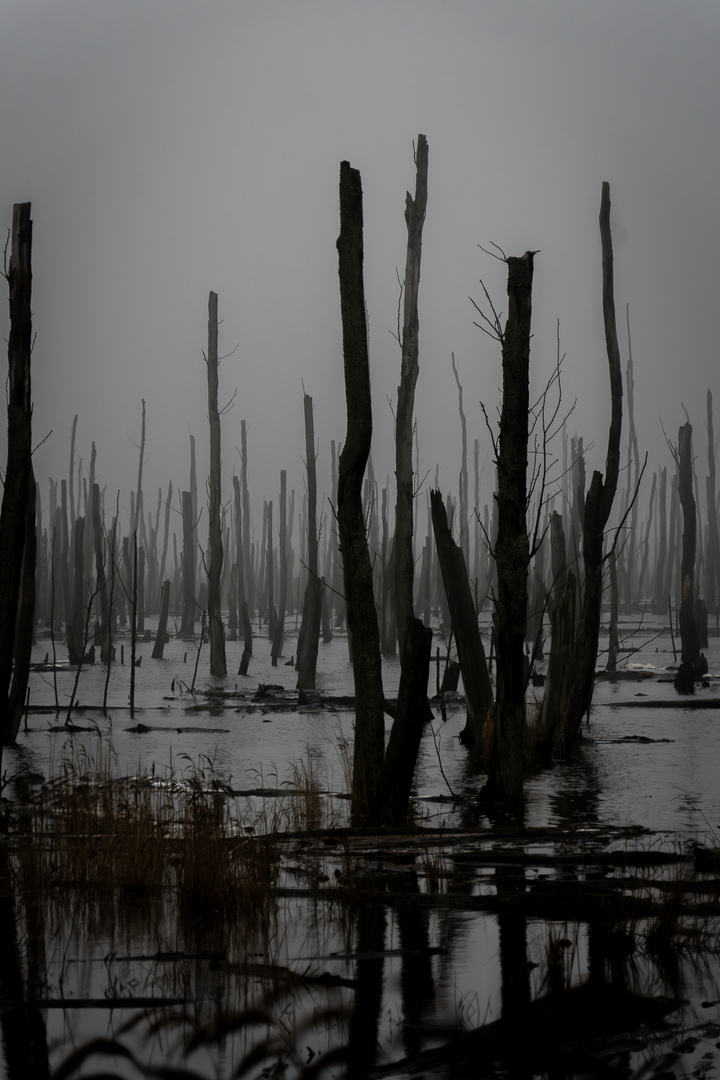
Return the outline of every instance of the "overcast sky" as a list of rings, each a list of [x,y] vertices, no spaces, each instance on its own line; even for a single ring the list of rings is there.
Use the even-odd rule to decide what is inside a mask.
[[[303,492],[302,382],[314,399],[321,488],[329,493],[330,440],[344,440],[345,421],[337,267],[339,161],[347,159],[361,171],[365,198],[365,271],[375,412],[375,473],[380,479],[394,471],[391,410],[399,375],[397,272],[405,263],[404,192],[414,189],[413,140],[423,131],[429,142],[429,192],[420,284],[420,370],[417,403],[421,474],[440,465],[440,488],[457,490],[461,440],[450,354],[458,361],[471,441],[479,437],[481,463],[491,452],[478,402],[498,406],[499,347],[473,325],[483,279],[498,308],[505,312],[505,267],[479,249],[497,242],[509,255],[535,249],[533,379],[539,388],[554,363],[559,319],[566,400],[579,399],[570,427],[596,443],[587,465],[603,468],[609,410],[607,365],[602,328],[598,215],[602,180],[610,181],[621,351],[626,362],[625,305],[630,304],[639,439],[655,466],[669,463],[658,418],[675,438],[687,406],[703,457],[705,390],[720,392],[718,355],[720,116],[720,6],[716,0],[527,0],[232,2],[169,0],[0,0],[0,219],[9,227],[13,202],[32,201],[35,351],[33,357],[35,440],[53,432],[35,456],[38,477],[67,475],[72,417],[79,412],[77,453],[86,463],[95,440],[99,481],[127,507],[136,472],[142,397],[147,403],[146,503],[160,486],[188,487],[190,429],[198,440],[200,481],[207,471],[207,396],[205,366],[208,291],[219,292],[221,352],[220,398],[238,397],[224,420],[224,494],[230,495],[242,417],[248,422],[250,478],[254,499],[277,497],[280,468],[288,469],[288,486]]]

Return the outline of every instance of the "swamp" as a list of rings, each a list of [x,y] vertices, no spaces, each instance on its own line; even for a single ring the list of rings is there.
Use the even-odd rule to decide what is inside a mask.
[[[653,474],[646,516],[644,473],[634,426],[629,309],[624,380],[616,325],[609,183],[602,183],[600,209],[601,304],[610,387],[606,465],[586,482],[586,450],[561,396],[562,353],[544,389],[533,401],[529,363],[535,251],[506,257],[508,309],[504,322],[489,294],[474,307],[499,353],[503,404],[492,439],[496,481],[482,506],[476,439],[471,500],[466,417],[456,361],[462,455],[458,494],[420,488],[413,418],[418,366],[418,291],[429,151],[421,133],[415,149],[415,195],[406,194],[407,259],[397,316],[401,364],[395,420],[396,482],[378,483],[373,472],[371,385],[363,272],[363,196],[359,170],[340,163],[338,262],[347,425],[343,448],[332,443],[331,522],[318,507],[314,402],[303,389],[305,449],[302,509],[281,468],[279,497],[263,498],[261,541],[251,529],[246,422],[239,423],[241,472],[223,485],[219,391],[218,294],[209,292],[206,353],[210,456],[204,506],[192,434],[188,489],[160,488],[155,511],[145,506],[146,402],[142,400],[137,482],[124,509],[99,486],[94,442],[87,475],[76,455],[77,415],[72,426],[68,475],[50,479],[47,504],[34,478],[32,440],[31,205],[16,203],[9,242],[8,455],[0,520],[1,1064],[8,1079],[88,1077],[399,1077],[716,1075],[720,1043],[718,710],[720,581],[712,394],[707,392],[707,475],[702,503],[690,416],[667,446],[667,461]]]

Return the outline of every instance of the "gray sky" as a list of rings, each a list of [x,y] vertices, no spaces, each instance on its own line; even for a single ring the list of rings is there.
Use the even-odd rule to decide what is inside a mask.
[[[329,490],[330,439],[344,440],[345,424],[337,268],[339,162],[345,158],[361,171],[365,196],[365,268],[375,412],[375,472],[380,479],[394,470],[391,409],[399,376],[396,269],[405,264],[404,191],[414,188],[413,141],[422,131],[429,141],[429,190],[420,291],[420,374],[416,397],[422,473],[440,463],[440,487],[457,489],[461,437],[449,354],[454,350],[464,385],[470,439],[479,438],[482,463],[491,449],[477,402],[498,405],[499,347],[472,325],[482,277],[500,310],[505,311],[505,267],[477,248],[495,241],[510,255],[536,248],[532,376],[540,387],[554,362],[559,319],[566,400],[579,399],[570,427],[597,443],[588,464],[602,469],[609,411],[607,366],[602,329],[598,216],[602,180],[611,184],[618,318],[625,364],[624,304],[630,302],[639,436],[655,465],[669,462],[658,420],[676,437],[686,403],[702,456],[706,387],[719,391],[716,327],[720,269],[715,253],[719,222],[720,8],[716,0],[568,0],[287,2],[3,0],[0,4],[0,219],[9,226],[14,201],[33,202],[35,440],[54,432],[35,456],[38,477],[67,475],[71,418],[78,411],[78,455],[86,461],[96,441],[99,481],[126,506],[136,476],[141,397],[148,403],[147,506],[161,484],[188,487],[188,425],[198,440],[200,480],[207,470],[206,340],[208,290],[219,292],[222,353],[238,350],[221,365],[221,398],[238,397],[224,424],[224,492],[229,497],[242,417],[248,421],[250,479],[255,500],[276,495],[283,467],[290,487],[303,491],[302,384],[314,398],[321,489]]]

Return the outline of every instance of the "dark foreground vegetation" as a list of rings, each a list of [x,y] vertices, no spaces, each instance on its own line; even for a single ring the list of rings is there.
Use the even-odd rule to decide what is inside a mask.
[[[720,588],[712,396],[707,397],[708,454],[703,523],[689,418],[668,450],[675,467],[667,522],[667,467],[654,474],[645,522],[638,512],[648,457],[642,464],[633,419],[633,374],[628,317],[627,448],[622,491],[623,381],[615,311],[609,185],[601,185],[600,238],[610,417],[604,472],[595,470],[587,487],[583,438],[569,435],[561,388],[562,357],[537,401],[529,393],[535,251],[506,257],[508,310],[503,324],[484,285],[478,325],[496,340],[504,390],[498,431],[491,430],[497,477],[489,505],[480,503],[478,439],[474,441],[475,496],[470,502],[466,419],[456,363],[463,454],[458,495],[428,491],[425,545],[418,544],[420,481],[412,462],[414,397],[419,371],[419,280],[428,187],[428,145],[417,137],[415,194],[406,196],[407,256],[398,323],[401,364],[396,413],[395,514],[392,528],[390,483],[379,491],[372,465],[372,418],[363,271],[363,205],[360,173],[341,163],[338,257],[347,417],[344,443],[332,446],[334,526],[320,535],[312,398],[304,394],[307,489],[294,546],[295,498],[281,469],[279,503],[265,499],[260,543],[251,529],[247,432],[240,424],[241,470],[225,503],[221,462],[217,294],[209,293],[207,354],[210,463],[207,541],[202,540],[193,436],[188,487],[178,495],[183,531],[171,534],[172,484],[146,512],[143,485],[146,411],[144,400],[137,481],[126,523],[98,484],[94,443],[86,476],[76,457],[76,416],[66,479],[51,479],[45,507],[31,469],[31,207],[15,206],[9,246],[8,454],[0,519],[0,747],[14,745],[28,707],[31,649],[40,631],[50,636],[44,669],[52,676],[58,721],[71,733],[83,668],[98,664],[106,671],[103,715],[114,665],[128,665],[129,718],[135,718],[138,643],[154,639],[151,663],[160,663],[172,628],[195,659],[194,675],[181,689],[193,696],[205,636],[217,694],[226,704],[232,680],[252,673],[254,637],[269,638],[273,667],[283,658],[289,618],[302,619],[297,644],[297,710],[315,698],[320,640],[344,632],[353,674],[353,740],[346,744],[345,812],[331,814],[309,761],[298,765],[291,786],[247,820],[228,781],[211,770],[119,775],[109,743],[92,760],[80,749],[37,785],[3,775],[5,810],[0,856],[2,1027],[9,1076],[49,1076],[47,1011],[70,1008],[62,952],[82,938],[108,941],[112,978],[101,996],[72,994],[73,1008],[117,1010],[123,1021],[74,1051],[52,1075],[77,1076],[87,1061],[110,1057],[147,1076],[205,1075],[196,1055],[229,1053],[235,1075],[481,1075],[496,1070],[556,1074],[626,1071],[648,1047],[659,1062],[667,1050],[667,1016],[679,1008],[685,957],[715,954],[718,855],[713,846],[680,851],[645,848],[636,832],[538,835],[518,825],[527,772],[572,759],[598,678],[601,619],[607,618],[607,673],[615,678],[620,656],[619,614],[634,607],[668,615],[670,633],[680,632],[677,694],[691,695],[706,672],[708,611],[717,613]],[[435,831],[419,823],[413,785],[420,743],[433,709],[444,710],[461,676],[467,720],[460,738],[492,828]],[[501,1017],[490,1022],[459,1012],[430,1028],[426,1018],[436,985],[430,961],[464,910],[488,915],[499,934]],[[386,1066],[378,1059],[388,934],[397,932],[401,1056]],[[285,948],[294,919],[318,940],[341,939],[353,969],[331,970],[319,943],[303,966]],[[114,972],[117,950],[126,948],[128,971],[141,959],[150,973],[144,995]],[[381,657],[395,654],[401,667],[397,696],[387,699]],[[143,1051],[150,1034],[158,1046],[173,1039],[177,1064],[165,1067]],[[537,978],[530,976],[528,928],[544,926]],[[56,672],[67,662],[75,673],[72,691],[61,707]],[[489,656],[477,623],[485,604],[493,609]],[[228,642],[244,643],[237,671],[228,670]],[[437,699],[430,703],[433,634],[442,634],[434,659]],[[588,969],[579,980],[573,960],[583,953]],[[492,875],[492,888],[476,888],[482,874]]]

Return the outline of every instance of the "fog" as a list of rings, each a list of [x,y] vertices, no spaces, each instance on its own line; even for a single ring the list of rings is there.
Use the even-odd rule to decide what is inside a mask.
[[[146,507],[160,486],[189,487],[189,430],[197,439],[199,479],[207,473],[208,443],[206,365],[208,291],[219,293],[222,404],[237,394],[223,421],[223,485],[226,498],[239,465],[240,419],[248,423],[249,478],[257,536],[260,499],[277,495],[280,469],[288,469],[288,487],[303,492],[303,387],[314,399],[320,490],[329,495],[330,440],[344,440],[345,418],[337,266],[339,161],[346,159],[361,172],[364,190],[365,272],[375,416],[374,467],[380,481],[394,471],[392,406],[399,377],[398,280],[405,266],[405,191],[414,189],[413,141],[421,131],[429,142],[429,191],[420,286],[420,374],[416,393],[421,478],[439,466],[440,488],[457,490],[461,437],[450,352],[458,362],[471,441],[479,438],[485,502],[491,494],[491,447],[478,402],[495,415],[500,379],[500,347],[475,326],[483,281],[500,312],[505,310],[505,265],[481,251],[497,243],[508,255],[536,249],[532,370],[538,390],[555,363],[559,322],[566,403],[579,402],[568,426],[594,444],[587,465],[603,469],[610,396],[602,324],[598,217],[602,180],[611,182],[617,310],[624,367],[626,361],[625,304],[630,305],[639,440],[653,467],[670,462],[659,421],[676,437],[684,403],[696,429],[696,455],[703,455],[705,392],[718,386],[716,316],[720,268],[714,251],[718,230],[720,9],[715,0],[665,3],[660,0],[431,2],[245,2],[6,0],[0,9],[0,220],[9,227],[13,202],[33,202],[34,429],[35,467],[45,501],[48,478],[68,475],[72,418],[79,413],[77,457],[88,463],[93,440],[106,503],[127,506],[136,475],[142,398],[147,408]]]

